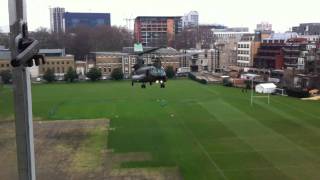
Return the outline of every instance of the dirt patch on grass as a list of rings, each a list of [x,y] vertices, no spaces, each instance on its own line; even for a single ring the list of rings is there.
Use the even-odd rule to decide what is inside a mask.
[[[149,153],[113,153],[113,151],[107,149],[107,140],[109,125],[109,120],[101,119],[99,120],[84,120],[62,121],[38,121],[34,122],[35,149],[36,161],[36,167],[37,179],[46,180],[93,180],[110,179],[114,180],[123,179],[148,179],[152,180],[173,179],[182,179],[177,168],[120,168],[121,163],[134,161],[132,162],[149,161],[153,159]],[[13,120],[6,122],[0,122],[0,162],[5,162],[0,164],[0,179],[8,179],[13,180],[17,179],[16,150],[14,124]]]

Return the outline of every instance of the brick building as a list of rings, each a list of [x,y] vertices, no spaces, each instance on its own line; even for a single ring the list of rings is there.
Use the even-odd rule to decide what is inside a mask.
[[[284,67],[285,69],[290,68],[294,68],[300,70],[304,70],[304,67],[306,55],[308,52],[307,47],[308,43],[307,39],[303,38],[294,38],[287,41],[282,49],[283,49],[284,61]]]
[[[133,67],[136,63],[137,59],[137,55],[133,53],[133,48],[124,48],[124,52],[92,52],[91,55],[94,62],[94,66],[101,70],[103,79],[110,79],[111,74],[114,69],[119,68],[121,69],[124,75],[124,78],[130,78],[133,71]],[[157,56],[161,58],[161,62],[163,67],[172,66],[176,71],[181,65],[181,53],[172,48],[162,48],[153,53],[142,56],[146,64],[152,64],[152,57]],[[85,68],[87,71],[91,68]],[[80,68],[80,63],[79,66]]]
[[[150,47],[154,47],[167,46],[172,47],[175,39],[176,34],[180,33],[182,30],[182,17],[178,16],[163,16],[159,17],[155,16],[138,16],[140,17],[136,17],[135,21],[134,30],[134,34],[135,42],[138,42],[143,44],[143,46]]]
[[[254,59],[254,63],[253,64],[255,68],[266,69],[283,69],[284,67],[284,55],[282,50],[285,46],[288,40],[293,38],[297,38],[299,34],[295,33],[276,33],[271,36],[271,37],[263,39],[260,47],[258,50],[257,54]]]
[[[47,71],[50,69],[53,71],[58,81],[59,80],[63,80],[65,74],[69,68],[75,68],[74,57],[75,56],[69,55],[65,56],[51,56],[45,57],[46,62],[44,63],[46,64],[40,64],[39,67],[39,76],[42,77],[45,73]]]
[[[122,64],[123,59],[125,59],[126,54],[121,53],[117,52],[94,52],[94,57],[95,67],[97,68],[101,71],[102,75],[102,79],[109,79],[113,70],[117,68],[123,69],[123,62]],[[129,59],[126,59],[127,62],[129,62]]]

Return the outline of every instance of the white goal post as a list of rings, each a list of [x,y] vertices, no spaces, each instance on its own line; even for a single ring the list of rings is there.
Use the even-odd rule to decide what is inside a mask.
[[[276,90],[275,94],[281,95],[282,96],[286,96],[285,91],[285,89],[280,88],[276,88]]]
[[[251,101],[251,107],[253,104],[254,98],[267,98],[268,100],[268,104],[270,104],[270,93],[267,93],[267,96],[262,95],[256,96],[258,95],[254,95],[254,91],[255,87],[254,88],[253,78],[251,81],[251,99],[250,97]]]

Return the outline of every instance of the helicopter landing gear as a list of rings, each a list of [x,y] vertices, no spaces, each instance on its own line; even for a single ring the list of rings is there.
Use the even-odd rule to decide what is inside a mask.
[[[160,86],[160,88],[165,88],[165,84],[163,83],[161,83]]]
[[[141,87],[142,88],[146,88],[146,84],[142,84]]]

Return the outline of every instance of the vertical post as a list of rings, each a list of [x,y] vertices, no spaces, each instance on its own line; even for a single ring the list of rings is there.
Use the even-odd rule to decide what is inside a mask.
[[[14,102],[15,117],[16,135],[17,154],[18,166],[19,180],[36,180],[35,171],[35,161],[34,152],[33,135],[32,112],[32,103],[31,94],[30,75],[29,68],[22,66],[13,68],[13,80]],[[10,35],[10,42],[11,58],[14,59],[18,53],[16,45],[15,39],[18,35],[22,33],[22,22],[26,22],[26,11],[25,0],[8,0],[9,8]]]
[[[251,105],[253,105],[253,79],[252,77],[251,84]]]

